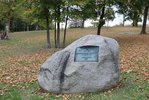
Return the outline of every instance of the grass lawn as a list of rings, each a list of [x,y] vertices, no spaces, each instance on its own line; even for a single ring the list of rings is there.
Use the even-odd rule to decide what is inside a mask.
[[[42,63],[50,56],[55,52],[59,50],[54,48],[48,49],[46,47],[46,31],[19,32],[14,33],[10,33],[10,40],[6,41],[0,39],[0,100],[148,100],[149,98],[149,35],[139,35],[140,28],[127,27],[115,27],[111,28],[103,28],[101,34],[104,36],[111,37],[115,39],[119,42],[120,46],[120,81],[118,86],[108,91],[103,92],[79,94],[57,94],[47,93],[40,89],[38,84],[37,79],[38,72]],[[92,28],[79,29],[69,29],[67,37],[67,46],[75,40],[85,35],[90,34],[96,34],[96,29]],[[51,42],[54,43],[53,36],[53,31],[51,31]],[[149,33],[149,28],[147,28],[147,32]],[[61,33],[61,38],[63,35]],[[52,48],[54,45],[52,44]]]

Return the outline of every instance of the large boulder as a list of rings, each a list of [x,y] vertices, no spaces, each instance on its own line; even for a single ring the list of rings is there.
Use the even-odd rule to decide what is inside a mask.
[[[113,86],[118,85],[117,84],[119,80],[119,46],[117,42],[114,39],[101,36],[93,35],[87,35],[77,40],[62,50],[57,52],[50,57],[45,62],[41,67],[40,72],[39,70],[38,80],[40,87],[49,92],[60,93],[73,93],[86,92],[90,92],[103,91],[113,87]]]

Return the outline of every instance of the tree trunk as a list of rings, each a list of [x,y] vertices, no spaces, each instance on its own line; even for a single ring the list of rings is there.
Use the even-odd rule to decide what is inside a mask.
[[[101,27],[105,24],[105,20],[102,18],[104,18],[105,10],[105,3],[102,8],[102,10],[99,21],[98,25],[97,34],[98,35],[100,35],[101,29]]]
[[[60,5],[58,5],[58,13],[57,17],[58,21],[57,24],[57,47],[60,48]]]
[[[139,17],[138,12],[134,12],[133,19],[133,27],[138,27],[138,21]]]
[[[24,27],[24,31],[26,31],[26,24],[22,27]],[[17,28],[16,29],[17,31]]]
[[[57,47],[60,48],[60,22],[57,22]]]
[[[68,15],[67,15],[65,23],[64,35],[63,42],[63,49],[65,47],[66,35],[67,25],[68,19]]]
[[[138,27],[138,20],[137,19],[132,21],[134,22],[132,23],[133,27]]]
[[[36,31],[40,30],[39,29],[39,26],[37,24],[36,26]]]
[[[56,22],[55,22],[55,27],[54,27],[54,43],[55,43],[55,48],[57,48],[57,41],[56,40],[57,40],[57,35],[56,34],[57,33],[57,30],[56,30]],[[55,20],[56,21],[56,20]]]
[[[84,28],[85,18],[83,18],[82,21],[82,26],[80,27]]]
[[[10,29],[10,32],[13,32],[13,24],[14,18],[12,16],[10,19],[10,27],[9,25]]]
[[[9,39],[7,33],[8,32],[2,31],[4,32],[0,32],[0,40],[8,40]]]
[[[27,23],[27,31],[29,31],[29,25]]]
[[[148,14],[149,5],[145,7],[144,12],[144,16],[142,29],[140,33],[141,34],[147,34],[146,29],[147,16]]]
[[[49,21],[48,14],[46,14],[46,22],[47,26],[46,24],[47,30],[47,47],[50,48],[51,47],[50,40],[50,36],[49,25]]]
[[[10,31],[10,22],[7,22],[5,26],[5,32],[8,34]]]
[[[54,38],[55,48],[57,48],[57,20],[56,15],[57,9],[55,7],[55,21],[54,34]]]
[[[125,25],[125,15],[123,13],[123,28]]]
[[[66,16],[65,23],[64,33],[63,42],[63,49],[65,47],[66,43],[65,44],[66,40],[66,32],[67,28],[68,16],[69,11],[69,7],[68,5],[66,10],[67,14]]]

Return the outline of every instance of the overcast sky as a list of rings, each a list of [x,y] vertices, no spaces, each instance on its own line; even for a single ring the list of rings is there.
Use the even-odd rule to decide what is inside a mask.
[[[110,27],[122,24],[123,20],[123,16],[119,14],[116,13],[115,15],[115,19],[112,21],[106,21],[105,25],[103,26],[112,26]],[[85,23],[85,27],[89,27],[94,25],[91,24],[92,20],[86,20]],[[129,20],[125,21],[125,25],[131,25],[132,21],[127,21]],[[61,23],[61,28],[64,28],[65,23]],[[149,18],[147,21],[147,25],[149,26]],[[140,25],[143,23],[141,22],[137,23]],[[69,28],[69,25],[70,21],[69,20],[67,28],[68,26]]]
[[[115,16],[116,18],[112,21],[110,21],[106,22],[105,26],[111,26],[120,25],[123,21],[123,16],[116,13]],[[91,20],[87,20],[85,23],[85,27],[92,26],[91,22],[93,22]],[[128,19],[125,23],[125,25],[131,25],[132,21],[128,21]],[[147,22],[148,26],[149,24],[149,19]],[[141,22],[138,23],[139,25],[143,23]]]

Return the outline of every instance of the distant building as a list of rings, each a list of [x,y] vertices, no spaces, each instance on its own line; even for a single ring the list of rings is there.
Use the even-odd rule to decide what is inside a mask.
[[[67,28],[78,28],[82,26],[82,21],[80,20],[68,20],[68,23]],[[84,23],[84,27],[93,27],[92,20],[86,20]],[[61,22],[60,25],[61,29],[64,29],[65,27],[65,22]]]
[[[82,21],[80,20],[72,20],[71,22],[70,20],[69,27],[72,28],[78,28],[82,26]]]

